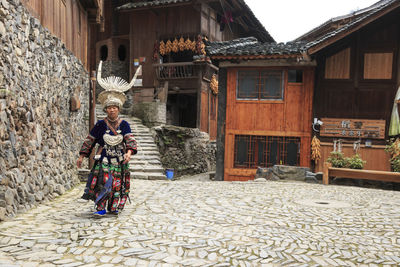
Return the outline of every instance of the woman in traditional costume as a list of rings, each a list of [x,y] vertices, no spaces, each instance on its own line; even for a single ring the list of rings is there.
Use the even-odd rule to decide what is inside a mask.
[[[128,90],[133,86],[140,68],[137,71],[130,84],[118,77],[112,76],[105,79],[101,79],[101,70],[102,62],[100,62],[97,77],[97,82],[106,90],[99,94],[98,99],[107,115],[103,120],[99,120],[86,138],[80,150],[77,165],[79,169],[84,158],[89,157],[93,148],[98,144],[98,148],[95,157],[95,162],[88,178],[87,184],[82,198],[95,201],[96,210],[95,215],[105,215],[107,210],[112,214],[116,214],[123,209],[129,196],[130,186],[130,178],[129,163],[131,156],[137,153],[137,145],[128,122],[119,118],[119,112],[126,99],[124,92]]]

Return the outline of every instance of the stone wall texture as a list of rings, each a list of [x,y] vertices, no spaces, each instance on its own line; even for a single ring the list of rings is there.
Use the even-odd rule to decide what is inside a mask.
[[[132,115],[141,119],[144,125],[151,127],[163,125],[167,124],[166,123],[166,104],[161,102],[146,102],[144,103],[137,103],[133,104],[132,110]]]
[[[67,49],[61,41],[40,25],[40,22],[28,13],[19,0],[0,0],[0,35],[1,39],[0,54],[0,220],[4,220],[8,216],[12,216],[19,210],[25,210],[40,202],[48,200],[62,194],[74,185],[79,182],[75,165],[80,145],[88,131],[88,109],[89,75],[79,60]],[[73,95],[77,96],[82,104],[77,112],[70,112],[70,99]]]
[[[174,176],[190,175],[215,171],[216,163],[216,143],[209,140],[209,135],[196,128],[189,128],[167,125],[165,126],[159,126],[152,128],[154,132],[156,142],[158,146],[161,156],[161,161],[164,168],[170,168],[174,169]]]

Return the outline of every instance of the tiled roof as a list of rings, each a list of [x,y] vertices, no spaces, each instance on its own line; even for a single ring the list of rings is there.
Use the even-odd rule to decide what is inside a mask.
[[[374,15],[395,4],[400,6],[400,0],[382,0],[369,7],[352,13],[348,15],[337,17],[330,20],[298,38],[295,40],[301,40],[306,38],[306,36],[316,32],[331,23],[336,22],[342,20],[348,20],[349,22],[344,24],[339,28],[328,32],[318,36],[313,40],[309,41],[304,47],[306,49],[313,47],[341,34],[351,30],[369,19]]]
[[[139,8],[144,7],[150,7],[166,5],[180,3],[190,2],[193,0],[156,0],[152,1],[145,1],[133,3],[128,3],[116,8],[118,10],[123,10]]]
[[[249,35],[253,35],[263,41],[269,41],[273,42],[274,40],[273,38],[254,14],[250,8],[246,3],[245,0],[236,0],[237,2],[235,5],[236,8],[235,12],[240,14],[240,23],[239,20],[234,18],[237,23],[245,25],[245,27],[249,33]],[[194,2],[197,2],[193,0],[154,0],[144,1],[127,3],[116,8],[116,10],[121,11],[125,11],[133,9],[159,7],[166,6],[174,4]],[[224,9],[224,6],[221,7]]]
[[[303,51],[303,47],[307,43],[303,42],[273,43],[264,43],[258,42],[255,37],[249,37],[245,38],[236,39],[231,41],[217,42],[208,42],[206,48],[207,54],[211,56],[284,56],[282,57],[288,56],[299,55]]]

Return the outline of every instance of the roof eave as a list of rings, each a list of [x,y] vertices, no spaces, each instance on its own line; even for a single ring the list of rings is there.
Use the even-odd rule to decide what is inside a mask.
[[[362,21],[358,24],[345,31],[341,32],[336,35],[332,37],[328,38],[320,43],[314,45],[308,48],[307,49],[307,54],[312,55],[316,53],[326,47],[342,39],[359,30],[365,26],[385,15],[394,10],[400,7],[400,2],[397,2],[375,14],[374,14]]]

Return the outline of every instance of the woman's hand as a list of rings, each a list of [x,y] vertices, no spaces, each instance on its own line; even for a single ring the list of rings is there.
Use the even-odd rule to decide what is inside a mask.
[[[82,163],[84,158],[84,155],[80,155],[80,156],[77,161],[77,167],[80,168],[81,168]]]
[[[128,150],[127,153],[124,154],[124,159],[123,164],[125,164],[129,162],[131,157],[132,151],[130,150]]]

